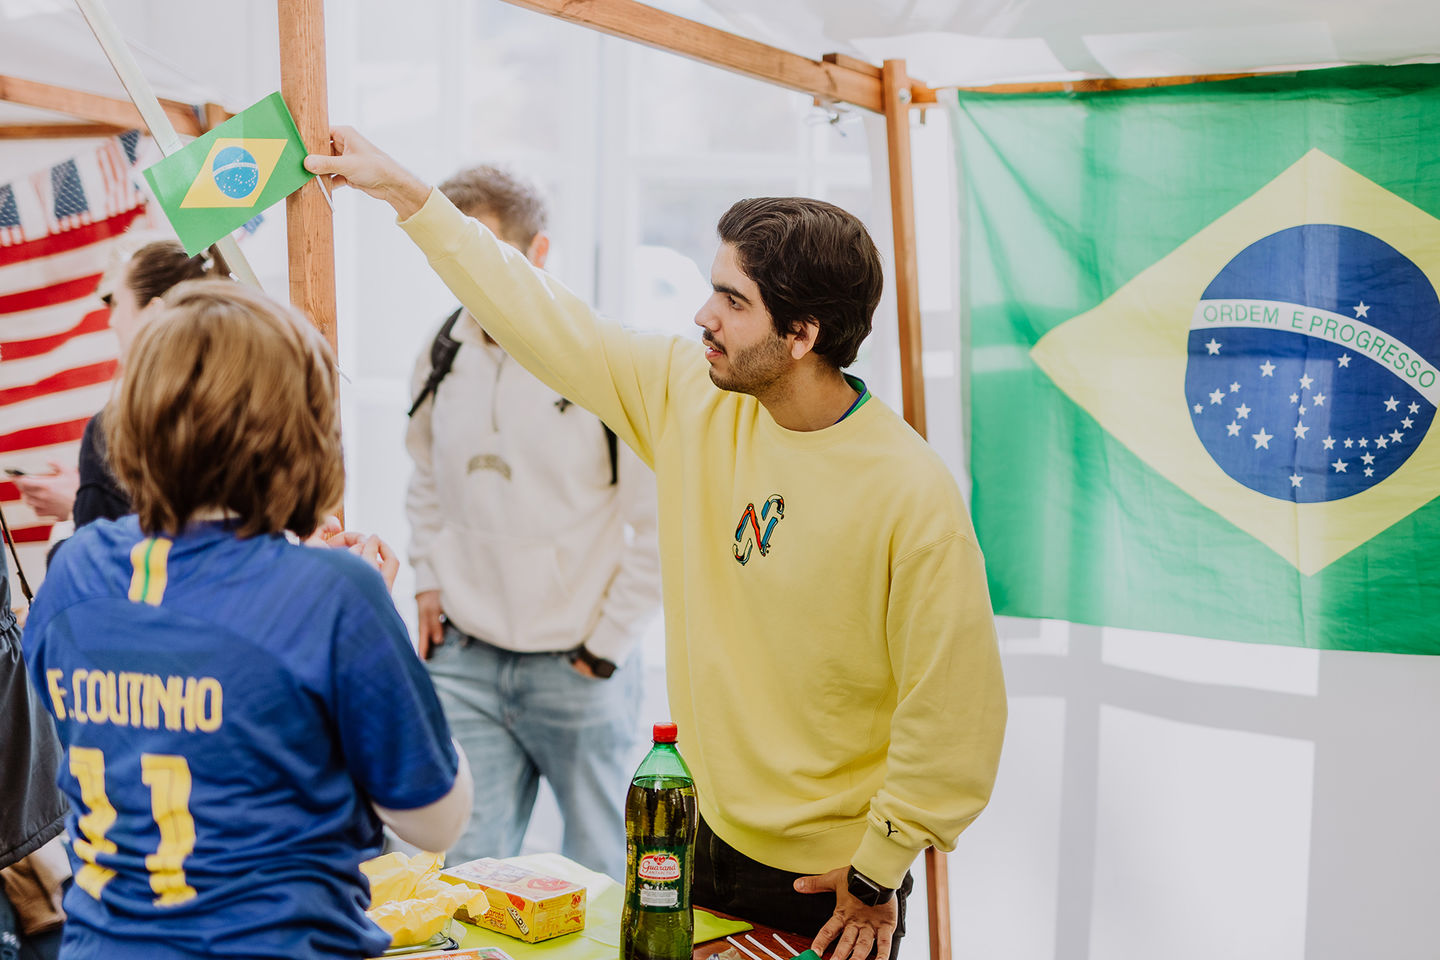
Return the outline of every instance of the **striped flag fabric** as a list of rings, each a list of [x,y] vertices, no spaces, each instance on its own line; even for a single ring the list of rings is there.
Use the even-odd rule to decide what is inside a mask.
[[[95,151],[0,187],[0,467],[45,474],[49,460],[73,466],[86,422],[107,402],[119,347],[108,325],[108,310],[94,294],[118,238],[146,213],[146,201],[133,176],[140,135],[134,131],[104,141]],[[33,586],[43,575],[43,553],[53,525],[36,517],[22,502],[15,484],[0,476],[0,501]]]

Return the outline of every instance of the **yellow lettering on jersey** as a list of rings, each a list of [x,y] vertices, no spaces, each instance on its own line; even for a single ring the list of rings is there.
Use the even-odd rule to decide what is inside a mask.
[[[198,692],[195,705],[197,709],[195,723],[202,732],[212,733],[219,729],[222,723],[223,689],[215,678],[203,677],[198,680]]]
[[[86,687],[86,701],[88,717],[92,723],[107,723],[111,722],[110,706],[113,702],[113,695],[107,699],[107,676],[104,671],[88,671]]]
[[[130,556],[133,570],[129,596],[130,601],[157,606],[161,603],[167,583],[167,561],[172,541],[165,538],[145,538],[133,547]]]
[[[163,684],[158,677],[154,678],[157,682],[153,685],[164,717],[166,728],[173,731],[180,730],[183,724],[185,679],[173,675],[164,679]]]
[[[143,782],[150,787],[153,817],[159,829],[161,840],[155,853],[146,856],[145,861],[153,891],[157,894],[154,904],[161,907],[175,906],[194,898],[197,891],[187,883],[183,869],[184,860],[193,852],[195,844],[195,822],[188,808],[192,782],[191,774],[185,758],[173,755],[143,754],[141,758]]]
[[[67,712],[64,705],[65,692],[60,682],[64,674],[64,670],[56,669],[46,669],[47,688],[50,695],[56,720],[63,721],[67,718]]]
[[[82,800],[88,811],[78,818],[78,827],[84,838],[74,838],[73,847],[76,856],[86,864],[75,874],[75,884],[98,900],[104,887],[116,874],[113,869],[97,864],[97,853],[115,853],[117,848],[105,835],[115,822],[117,815],[105,792],[105,763],[103,755],[99,749],[71,746],[69,753],[69,767],[80,788]]]
[[[83,692],[83,682],[88,671],[84,669],[76,669],[71,676],[71,685],[73,697],[73,714],[78,723],[83,723],[87,722]]]
[[[162,723],[167,730],[215,733],[223,723],[223,687],[215,677],[169,676],[77,668],[71,673],[67,690],[65,670],[51,669],[46,671],[46,684],[57,721],[73,718],[76,722],[159,729]]]

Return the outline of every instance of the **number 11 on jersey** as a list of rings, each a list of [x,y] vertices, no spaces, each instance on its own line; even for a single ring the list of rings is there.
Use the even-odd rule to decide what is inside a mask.
[[[152,814],[160,833],[160,841],[156,852],[145,857],[156,906],[165,907],[184,903],[198,894],[186,881],[182,865],[195,847],[195,824],[188,807],[192,782],[189,765],[183,756],[158,754],[141,754],[142,780],[150,789]],[[102,752],[96,748],[72,747],[70,751],[70,771],[80,787],[82,801],[89,811],[78,818],[78,827],[84,838],[74,841],[75,854],[86,863],[76,875],[75,883],[98,900],[104,887],[115,876],[115,870],[97,864],[97,853],[117,853],[117,846],[105,836],[117,819],[117,813],[105,791],[105,760]]]

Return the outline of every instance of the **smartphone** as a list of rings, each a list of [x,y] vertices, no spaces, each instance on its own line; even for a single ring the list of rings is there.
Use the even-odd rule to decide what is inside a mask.
[[[6,474],[13,477],[26,476],[26,471],[16,468],[8,467],[3,470]]]

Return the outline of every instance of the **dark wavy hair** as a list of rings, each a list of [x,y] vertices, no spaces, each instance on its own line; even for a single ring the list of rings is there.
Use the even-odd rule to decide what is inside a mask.
[[[810,320],[819,326],[813,352],[838,370],[851,365],[872,327],[872,318],[883,288],[882,268],[878,251],[860,219],[837,206],[810,198],[754,198],[737,201],[718,221],[719,239],[735,247],[741,269],[755,282],[779,336],[795,333]]]

